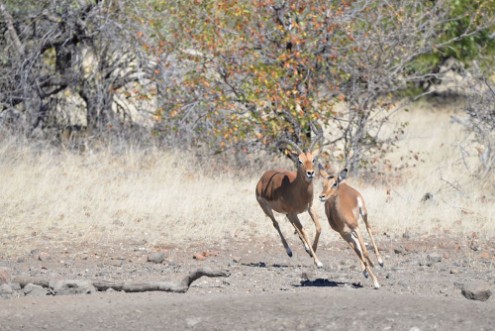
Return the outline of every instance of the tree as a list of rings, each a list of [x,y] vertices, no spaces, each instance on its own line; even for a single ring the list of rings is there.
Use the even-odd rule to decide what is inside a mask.
[[[3,62],[0,83],[2,92],[0,99],[2,109],[6,112],[17,114],[17,129],[21,127],[30,135],[35,129],[43,129],[50,125],[49,119],[54,116],[56,106],[64,97],[60,92],[69,91],[79,96],[84,102],[86,118],[84,123],[92,134],[97,135],[120,125],[123,119],[116,117],[114,97],[119,90],[137,80],[142,74],[139,53],[133,45],[134,41],[121,24],[124,5],[119,6],[111,2],[82,0],[57,3],[52,1],[28,1],[22,4],[0,2],[1,14],[7,31],[0,40],[3,50],[0,55]]]
[[[466,129],[474,135],[474,140],[479,144],[478,153],[480,164],[479,174],[481,178],[485,178],[489,175],[493,175],[493,171],[495,167],[495,85],[485,78],[483,86],[479,86],[475,93],[471,96],[466,108],[469,120],[464,123]]]
[[[140,98],[154,102],[154,133],[164,141],[182,146],[205,147],[217,154],[231,148],[239,158],[257,150],[276,151],[275,142],[282,138],[290,139],[299,145],[309,145],[312,137],[311,123],[319,123],[326,128],[328,160],[342,162],[352,171],[375,168],[398,139],[403,128],[399,126],[391,137],[385,137],[381,132],[389,117],[403,105],[395,101],[405,96],[417,97],[427,92],[428,85],[439,81],[438,66],[451,56],[467,62],[494,53],[494,1],[461,0],[376,2],[371,0],[337,1],[261,0],[242,2],[230,0],[175,0],[125,1],[75,0],[57,4],[49,0],[18,2],[1,0],[0,14],[3,18],[0,59],[4,65],[0,69],[0,100],[4,118],[8,112],[12,121],[22,121],[28,133],[47,127],[50,116],[63,98],[61,92],[72,91],[83,100],[88,128],[96,134],[109,131],[119,131],[126,119],[118,114],[118,94],[130,99]]]
[[[451,1],[380,2],[364,0],[338,2],[261,0],[252,2],[191,0],[187,1],[154,1],[160,16],[169,18],[166,23],[154,25],[161,33],[164,43],[176,47],[167,49],[167,58],[181,66],[181,76],[175,83],[163,78],[161,83],[168,92],[166,101],[161,103],[157,116],[166,132],[193,133],[186,136],[195,144],[205,144],[220,151],[230,147],[245,150],[250,147],[272,149],[276,140],[282,137],[290,138],[297,143],[308,143],[311,135],[309,122],[318,121],[333,129],[327,144],[334,158],[341,158],[351,170],[373,166],[393,144],[395,138],[385,139],[381,138],[381,129],[391,113],[397,109],[395,102],[397,96],[412,92],[416,95],[424,91],[411,89],[438,76],[432,66],[420,66],[421,62],[433,54],[440,54],[468,38],[490,31],[493,27],[493,19],[474,12],[458,17]],[[461,25],[451,37],[444,31],[451,23],[466,19],[477,24]],[[398,127],[396,138],[403,128]],[[346,105],[340,111],[338,104]]]

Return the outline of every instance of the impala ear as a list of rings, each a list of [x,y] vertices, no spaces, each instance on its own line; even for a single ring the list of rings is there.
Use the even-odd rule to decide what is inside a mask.
[[[340,182],[346,179],[347,177],[348,170],[349,169],[345,168],[339,173],[338,180]]]
[[[288,151],[287,154],[287,155],[294,163],[298,164],[299,162],[299,154],[296,154],[298,153]]]
[[[327,179],[329,177],[328,173],[324,170],[324,168],[321,163],[318,163],[318,166],[319,172],[322,177]]]

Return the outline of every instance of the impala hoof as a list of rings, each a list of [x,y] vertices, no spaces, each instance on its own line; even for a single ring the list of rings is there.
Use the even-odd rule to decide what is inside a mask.
[[[323,264],[319,261],[317,261],[316,264],[317,268],[322,268],[323,266]]]
[[[368,278],[369,277],[369,273],[365,270],[364,272],[363,270],[363,274],[365,278]]]
[[[288,250],[286,251],[288,256],[291,257],[293,256],[293,254],[291,250],[290,249],[286,249]]]
[[[375,285],[374,283],[374,289],[379,289],[381,287],[380,284],[376,283]]]

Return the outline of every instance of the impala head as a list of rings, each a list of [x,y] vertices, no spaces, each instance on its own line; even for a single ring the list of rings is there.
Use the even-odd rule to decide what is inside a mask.
[[[331,197],[337,194],[337,191],[339,187],[340,183],[346,179],[348,170],[345,168],[336,176],[333,174],[329,174],[326,172],[321,164],[319,164],[319,172],[323,179],[323,188],[321,193],[319,196],[320,201],[324,202]]]
[[[309,150],[302,150],[298,145],[293,142],[284,138],[278,142],[291,146],[295,149],[296,153],[292,154],[291,158],[297,162],[297,170],[302,178],[304,178],[306,182],[311,182],[315,175],[317,160],[319,152],[318,150],[312,151],[316,143],[321,139],[319,135],[312,143]]]
[[[303,151],[303,152],[298,155],[298,159],[297,164],[298,172],[300,172],[303,177],[308,182],[312,181],[315,175],[315,165],[317,161],[317,153],[315,153]]]

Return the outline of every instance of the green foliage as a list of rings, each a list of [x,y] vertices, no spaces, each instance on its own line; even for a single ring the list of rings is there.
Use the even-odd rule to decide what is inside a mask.
[[[495,39],[492,37],[495,32],[495,27],[493,21],[495,14],[495,0],[449,0],[446,2],[449,13],[448,17],[438,26],[436,38],[433,41],[433,49],[429,52],[419,57],[412,65],[415,70],[422,74],[438,71],[439,66],[447,59],[452,58],[458,60],[467,65],[474,59],[480,60],[482,65],[492,65],[495,52]]]

